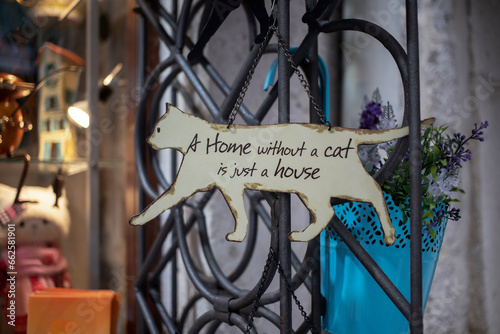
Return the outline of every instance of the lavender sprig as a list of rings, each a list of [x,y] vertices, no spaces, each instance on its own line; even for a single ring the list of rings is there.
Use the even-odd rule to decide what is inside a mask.
[[[422,134],[422,186],[423,194],[422,199],[425,230],[434,237],[434,229],[446,218],[457,221],[460,217],[460,209],[451,207],[451,203],[459,201],[452,196],[457,192],[464,192],[459,186],[458,172],[463,167],[463,163],[472,160],[472,151],[466,147],[472,139],[484,142],[484,131],[490,124],[486,121],[479,124],[475,123],[470,136],[455,132],[452,137],[445,133],[448,128],[444,126],[436,127],[430,126]],[[403,212],[403,218],[406,222],[410,210],[408,198],[410,190],[409,179],[409,149],[391,179],[382,184],[383,190],[390,195]],[[382,103],[380,93],[376,89],[370,102],[365,98],[366,103],[360,118],[360,128],[369,129],[377,129],[386,128],[384,124],[397,124],[391,107],[381,107]],[[373,173],[382,166],[387,159],[380,159],[379,151],[385,152],[388,156],[394,148],[386,143],[380,145],[375,149],[369,146],[360,148],[363,163],[369,173]],[[444,208],[437,209],[437,203],[444,203]]]

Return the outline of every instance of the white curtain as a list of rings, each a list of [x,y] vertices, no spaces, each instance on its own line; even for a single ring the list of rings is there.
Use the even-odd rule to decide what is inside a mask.
[[[500,47],[500,27],[498,21],[500,3],[493,1],[476,1],[426,0],[419,2],[419,17],[422,117],[435,116],[439,124],[444,124],[450,127],[449,131],[469,134],[475,123],[487,120],[490,124],[486,132],[484,142],[471,144],[472,161],[465,163],[461,173],[462,185],[466,192],[461,198],[462,219],[458,222],[449,222],[424,319],[425,331],[432,334],[445,333],[498,333],[500,320],[497,314],[500,308],[498,252],[500,245],[500,227],[496,221],[500,207],[495,201],[500,197],[499,184],[496,167],[500,159],[499,151],[494,147],[499,141],[499,133],[496,129],[500,120],[500,115],[496,108],[499,104],[500,70],[498,66]],[[351,126],[357,121],[363,94],[370,96],[372,91],[378,87],[384,99],[389,101],[402,113],[402,93],[401,82],[394,62],[382,47],[353,34],[344,34],[343,51],[344,56],[343,107],[344,121]],[[344,1],[344,16],[369,19],[391,32],[405,47],[405,14],[404,1],[382,0],[366,2],[360,0]]]

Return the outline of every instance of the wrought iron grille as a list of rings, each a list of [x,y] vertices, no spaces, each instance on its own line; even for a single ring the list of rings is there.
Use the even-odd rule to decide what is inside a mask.
[[[321,329],[322,298],[320,290],[319,259],[313,255],[319,246],[318,238],[309,242],[304,259],[313,260],[315,264],[299,259],[292,251],[287,236],[290,231],[290,195],[282,194],[247,192],[250,203],[250,220],[247,246],[238,266],[228,275],[223,273],[214,255],[208,238],[204,209],[215,191],[209,191],[199,199],[190,198],[179,207],[172,210],[145,259],[135,283],[135,294],[144,324],[151,333],[158,333],[165,329],[170,333],[182,332],[197,333],[206,326],[208,334],[215,332],[222,322],[238,327],[243,332],[247,330],[252,305],[259,290],[264,292],[257,305],[255,316],[265,318],[283,333],[303,333],[310,330],[306,321],[293,331],[292,326],[292,292],[304,284],[311,296],[310,318],[315,329]],[[171,89],[173,104],[179,95],[186,96],[189,90],[178,79],[180,73],[184,74],[190,86],[201,100],[215,122],[226,123],[260,45],[253,46],[232,85],[227,83],[206,58],[201,59],[201,69],[225,94],[225,102],[219,107],[197,73],[189,63],[181,51],[194,47],[186,33],[193,17],[204,5],[206,1],[172,0],[172,11],[167,11],[160,3],[137,0],[142,22],[140,26],[143,33],[146,20],[153,26],[162,42],[168,47],[171,56],[161,61],[148,76],[139,76],[143,90],[136,118],[135,147],[137,170],[144,195],[154,199],[159,196],[156,183],[166,189],[170,187],[160,167],[156,153],[145,145],[145,140],[159,114],[161,97],[167,89]],[[420,166],[420,124],[417,1],[406,0],[407,39],[406,51],[386,30],[372,22],[356,19],[328,20],[340,1],[330,1],[321,18],[313,22],[293,57],[295,63],[301,65],[309,53],[309,77],[318,77],[317,38],[319,34],[337,33],[350,30],[365,33],[380,42],[394,58],[402,78],[405,102],[404,125],[410,124],[410,137],[399,140],[393,153],[386,164],[374,177],[381,184],[390,176],[409,147],[413,166]],[[356,240],[338,218],[331,219],[330,225],[340,236],[408,320],[412,333],[423,333],[421,271],[421,238],[420,175],[418,168],[412,172],[411,187],[411,301],[407,300]],[[270,246],[277,252],[283,276],[291,278],[291,290],[283,279],[277,291],[267,291],[277,269],[276,263],[270,263],[267,277],[263,281],[247,290],[239,289],[233,282],[246,271],[257,242],[257,220],[259,216],[271,233]],[[292,72],[283,51],[271,43],[265,52],[278,52],[279,80],[254,113],[242,105],[240,114],[246,123],[252,125],[260,124],[278,98],[278,118],[280,123],[290,122],[290,79]],[[170,284],[174,292],[177,286],[176,269],[178,265],[175,255],[180,253],[189,277],[198,291],[181,311],[177,309],[177,298],[174,293],[168,306],[161,301],[160,284]],[[190,254],[186,236],[195,224],[198,228],[200,246],[214,277],[208,279],[199,273]],[[289,42],[289,1],[278,0],[275,13],[279,30],[285,42]],[[186,316],[199,299],[206,299],[214,308],[195,320],[190,329],[186,327]],[[160,275],[169,264],[173,274],[171,282],[160,282]],[[139,46],[139,69],[144,69],[145,46],[142,42]],[[309,80],[313,96],[319,97],[319,89],[316,80]],[[255,21],[249,14],[249,36],[255,36]],[[152,165],[155,186],[147,177],[146,164]],[[265,306],[277,302],[281,305],[279,315]],[[171,235],[170,249],[162,250],[163,243]],[[201,115],[195,104],[190,104],[191,112]],[[187,217],[182,212],[182,206],[189,207],[191,212]],[[172,163],[174,177],[177,163],[173,154]],[[317,116],[311,111],[311,122],[318,122]],[[160,80],[160,75],[168,69],[170,73]],[[265,207],[266,201],[271,208],[271,214]],[[150,88],[158,84],[156,91]],[[332,204],[341,203],[332,199]],[[177,17],[178,5],[181,10]],[[309,9],[312,4],[306,1]]]

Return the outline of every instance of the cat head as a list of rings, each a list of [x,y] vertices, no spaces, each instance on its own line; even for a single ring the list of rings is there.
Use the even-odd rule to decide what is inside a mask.
[[[200,130],[200,128],[207,124],[207,122],[200,118],[183,112],[173,105],[167,104],[167,111],[158,121],[155,126],[151,135],[148,139],[148,143],[156,150],[170,148],[178,150],[185,153],[194,133]]]

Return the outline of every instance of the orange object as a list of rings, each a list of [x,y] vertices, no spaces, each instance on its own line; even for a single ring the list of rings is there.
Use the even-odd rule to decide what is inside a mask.
[[[105,334],[116,333],[120,295],[110,290],[85,290],[54,288],[46,288],[37,292],[30,296],[27,327],[27,334],[44,333],[82,333]]]
[[[30,129],[30,125],[27,119],[26,120],[21,109],[18,109],[19,106],[16,100],[30,94],[34,86],[33,84],[25,83],[19,78],[13,75],[5,73],[0,73],[0,156],[9,155],[20,145],[23,136],[23,132]]]

